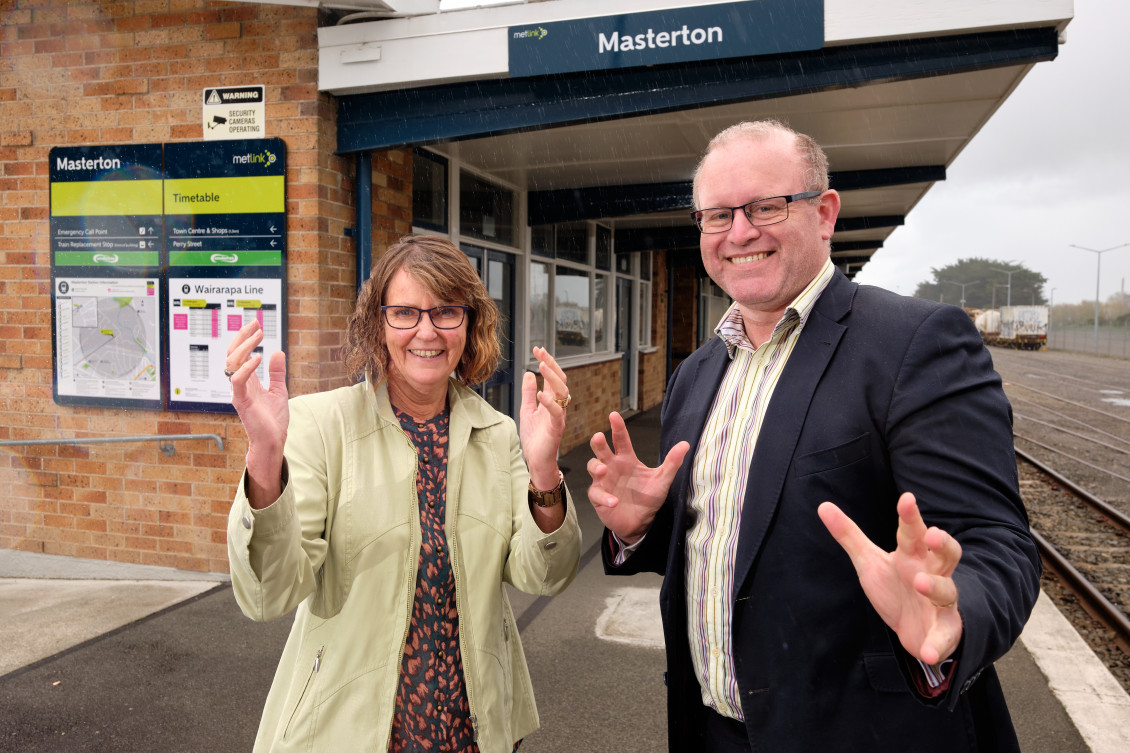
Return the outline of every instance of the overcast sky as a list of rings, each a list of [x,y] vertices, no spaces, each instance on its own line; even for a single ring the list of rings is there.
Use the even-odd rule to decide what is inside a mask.
[[[936,183],[854,279],[910,295],[920,282],[933,279],[932,270],[972,256],[1019,262],[1048,279],[1045,292],[1056,304],[1094,301],[1098,254],[1069,247],[1073,244],[1099,250],[1130,242],[1130,86],[1125,79],[1127,32],[1130,28],[1129,0],[1075,0],[1075,17],[1066,28],[1066,41],[1055,60],[1037,64],[949,168],[946,181]],[[1101,254],[1101,301],[1125,287],[1130,295],[1130,246]],[[954,285],[954,302],[961,291]]]

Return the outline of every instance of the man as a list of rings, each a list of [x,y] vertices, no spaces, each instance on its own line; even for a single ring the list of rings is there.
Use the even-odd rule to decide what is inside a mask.
[[[668,719],[670,751],[1006,751],[1019,749],[993,664],[1016,640],[1037,596],[1041,567],[1019,494],[1011,431],[1011,411],[990,358],[968,317],[960,309],[856,285],[834,268],[828,256],[841,199],[828,185],[827,160],[814,140],[772,121],[738,124],[714,137],[695,175],[694,196],[703,263],[710,277],[734,299],[714,338],[681,364],[670,380],[662,411],[661,466],[652,469],[636,459],[622,417],[611,414],[612,448],[601,433],[592,438],[590,500],[607,528],[602,549],[607,573],[660,572],[664,577],[660,598],[667,652]]]

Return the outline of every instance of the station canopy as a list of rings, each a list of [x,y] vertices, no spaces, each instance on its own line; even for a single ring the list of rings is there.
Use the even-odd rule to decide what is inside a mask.
[[[833,187],[842,192],[843,206],[833,239],[833,260],[851,276],[858,271],[926,194],[1035,64],[1054,59],[1073,13],[1073,0],[776,0],[693,4],[683,0],[553,0],[446,10],[434,0],[359,0],[325,4],[319,39],[319,88],[338,97],[338,152],[348,154],[401,146],[424,146],[529,194],[528,224],[591,219],[615,220],[617,250],[698,248],[689,217],[692,172],[711,135],[736,122],[772,116],[813,137],[827,150]],[[732,46],[710,58],[707,28],[748,45],[736,56]],[[602,53],[580,51],[586,32]],[[573,40],[553,53],[543,44]]]

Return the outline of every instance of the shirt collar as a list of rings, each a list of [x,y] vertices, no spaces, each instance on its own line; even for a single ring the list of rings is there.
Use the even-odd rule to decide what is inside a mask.
[[[781,318],[775,326],[770,340],[777,338],[782,332],[797,325],[803,325],[821,294],[831,280],[835,269],[829,257],[818,273],[785,310]],[[738,304],[734,302],[719,322],[714,331],[726,345],[729,356],[733,358],[736,348],[741,347],[752,351],[756,349],[746,335],[743,318]]]

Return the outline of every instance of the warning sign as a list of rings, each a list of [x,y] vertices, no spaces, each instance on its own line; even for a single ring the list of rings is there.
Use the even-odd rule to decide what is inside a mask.
[[[207,140],[265,138],[265,107],[264,86],[240,86],[238,87],[211,87],[203,89],[203,138]]]

